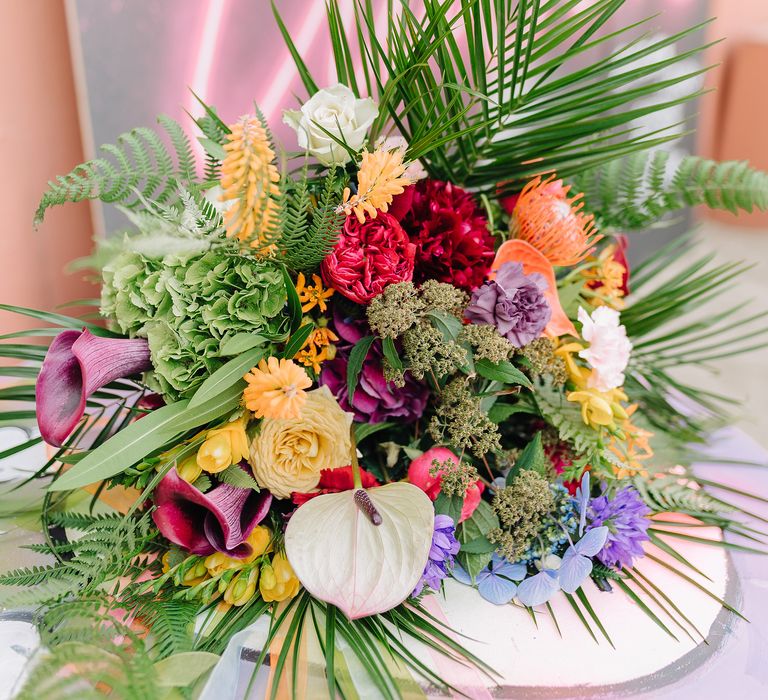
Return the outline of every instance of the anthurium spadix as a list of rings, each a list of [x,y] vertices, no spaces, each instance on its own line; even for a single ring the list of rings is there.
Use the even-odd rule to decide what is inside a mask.
[[[300,507],[290,519],[285,536],[285,546],[289,561],[301,583],[313,596],[336,606],[352,619],[388,611],[404,601],[414,589],[422,574],[428,558],[434,527],[434,511],[431,501],[421,489],[408,483],[401,482],[368,489],[359,489],[315,497]]]

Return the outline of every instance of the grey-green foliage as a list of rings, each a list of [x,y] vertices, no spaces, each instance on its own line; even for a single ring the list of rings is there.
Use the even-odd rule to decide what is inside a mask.
[[[285,282],[280,266],[273,261],[240,254],[225,248],[208,249],[210,243],[203,238],[168,236],[126,238],[122,251],[103,267],[102,312],[119,330],[133,337],[147,337],[154,370],[148,378],[151,385],[167,396],[189,395],[210,374],[224,363],[219,351],[221,343],[239,333],[256,333],[271,339],[282,338],[287,330],[288,318],[283,312],[286,298]]]
[[[335,244],[345,215],[336,211],[339,202],[344,180],[338,177],[334,169],[318,185],[316,194],[313,198],[310,188],[311,183],[304,174],[295,184],[285,180],[281,187],[283,191],[280,203],[281,234],[277,241],[278,257],[292,269],[305,272],[316,269]]]
[[[625,231],[646,228],[655,224],[666,215],[690,206],[703,204],[713,209],[723,209],[731,212],[761,210],[768,208],[768,173],[751,168],[747,162],[737,161],[718,162],[695,156],[687,156],[673,168],[669,161],[669,153],[664,151],[653,151],[629,155],[581,172],[572,178],[574,189],[584,193],[586,208],[596,213],[603,226]]]
[[[35,224],[41,223],[48,208],[68,202],[76,202],[87,199],[99,199],[105,202],[122,204],[131,209],[142,203],[142,198],[161,203],[168,202],[178,191],[179,186],[191,186],[195,180],[195,162],[190,142],[180,125],[163,114],[158,120],[166,134],[170,145],[154,130],[143,127],[134,129],[119,136],[117,144],[108,144],[101,147],[104,156],[79,165],[68,174],[49,181],[47,190],[42,197],[35,216]]]

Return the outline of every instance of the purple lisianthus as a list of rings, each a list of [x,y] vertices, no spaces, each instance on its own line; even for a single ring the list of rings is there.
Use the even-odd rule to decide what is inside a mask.
[[[465,318],[473,323],[494,325],[502,336],[506,337],[515,347],[522,347],[540,336],[550,319],[551,311],[543,293],[547,288],[547,282],[541,274],[535,273],[528,275],[524,274],[522,264],[511,262],[504,264],[499,268],[495,279],[486,282],[472,293],[470,302],[465,312]]]
[[[337,346],[336,358],[323,364],[318,384],[328,386],[343,409],[354,413],[356,421],[378,423],[393,419],[407,422],[420,418],[425,409],[429,395],[427,386],[406,374],[404,387],[398,387],[384,378],[383,369],[383,355],[378,341],[371,347],[361,370],[351,406],[348,400],[347,381],[347,370],[349,354],[352,346],[368,332],[366,321],[346,319],[336,312],[334,318],[334,328],[341,341]]]
[[[648,516],[652,511],[643,501],[635,488],[630,485],[618,490],[611,500],[605,494],[590,500],[587,515],[589,521],[588,530],[603,526],[608,526],[608,534],[604,546],[596,556],[605,566],[632,566],[634,558],[644,556],[642,542],[648,540],[647,529],[649,525]]]
[[[459,551],[460,545],[455,536],[455,527],[454,522],[449,516],[442,514],[435,515],[433,538],[428,560],[424,571],[420,580],[412,594],[413,598],[420,595],[425,585],[436,591],[440,590],[442,580],[448,576],[454,564],[454,557]]]

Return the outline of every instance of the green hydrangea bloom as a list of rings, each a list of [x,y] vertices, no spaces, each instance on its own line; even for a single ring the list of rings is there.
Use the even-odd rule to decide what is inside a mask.
[[[275,340],[286,336],[289,320],[285,313],[286,291],[281,268],[272,261],[258,259],[223,249],[196,249],[191,245],[158,258],[128,239],[123,250],[104,265],[101,312],[118,330],[132,337],[147,337],[155,370],[146,378],[149,385],[172,398],[191,394],[204,379],[227,360],[218,355],[221,343],[239,333],[256,333]]]

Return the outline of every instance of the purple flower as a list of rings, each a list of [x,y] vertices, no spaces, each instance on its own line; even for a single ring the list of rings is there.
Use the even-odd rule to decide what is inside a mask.
[[[428,560],[421,579],[412,594],[413,598],[418,596],[426,585],[436,591],[440,590],[442,580],[448,576],[454,564],[454,557],[459,551],[460,545],[454,535],[455,527],[453,520],[447,515],[439,514],[435,516],[433,539]]]
[[[151,369],[150,353],[146,339],[128,339],[96,336],[86,329],[82,331],[66,330],[57,335],[49,347],[36,382],[36,398],[38,426],[42,437],[49,445],[60,446],[77,425],[84,414],[88,397],[102,387],[119,378],[126,377]]]
[[[606,566],[631,566],[634,558],[644,556],[644,551],[641,543],[649,539],[646,531],[649,525],[648,516],[652,511],[643,501],[635,488],[629,485],[619,490],[611,500],[604,494],[589,501],[588,515],[590,523],[587,530],[607,525],[608,531],[606,543],[596,557]]]
[[[465,318],[473,323],[494,325],[501,334],[517,347],[522,347],[540,336],[550,319],[551,311],[543,293],[547,288],[547,282],[541,274],[535,273],[528,275],[524,274],[522,264],[510,262],[504,264],[499,268],[495,279],[486,282],[472,293],[470,303],[465,312]]]
[[[272,500],[271,494],[265,490],[259,492],[248,488],[240,488],[223,483],[204,494],[190,484],[180,478],[176,470],[172,468],[159,483],[153,495],[156,508],[152,514],[153,520],[164,537],[193,554],[207,556],[216,550],[234,558],[245,558],[251,555],[252,547],[246,540],[255,527],[267,516]]]
[[[527,567],[521,563],[512,564],[505,559],[494,553],[488,566],[478,573],[475,580],[480,595],[486,600],[496,605],[503,605],[509,603],[515,596],[518,591],[518,582],[524,580],[527,574]],[[453,575],[456,580],[467,585],[473,585],[472,577],[461,567],[457,564],[453,570]]]
[[[371,347],[361,370],[351,407],[348,400],[347,381],[348,358],[352,345],[369,332],[364,321],[344,318],[340,313],[334,313],[334,328],[341,341],[337,346],[337,356],[323,364],[318,384],[328,386],[344,410],[354,412],[355,421],[377,423],[393,419],[408,422],[421,417],[428,401],[428,387],[406,374],[404,387],[397,387],[384,378],[382,363],[383,355],[378,341]]]

